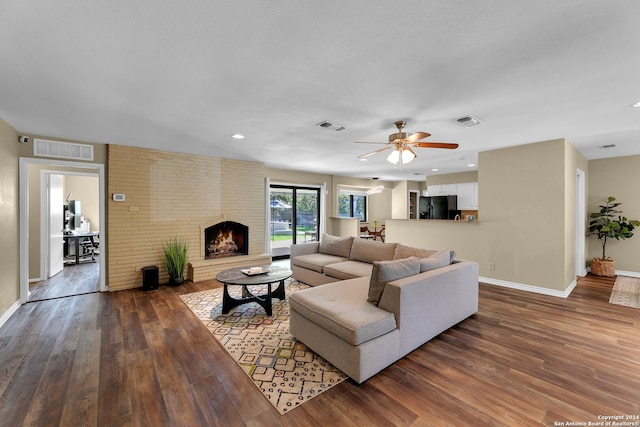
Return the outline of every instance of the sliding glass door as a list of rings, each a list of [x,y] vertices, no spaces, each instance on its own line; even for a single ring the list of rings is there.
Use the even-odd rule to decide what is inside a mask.
[[[320,188],[306,187],[287,185],[271,184],[269,196],[270,221],[269,226],[271,253],[273,259],[289,258],[290,252],[290,245],[298,243],[317,241],[319,237],[320,215]]]

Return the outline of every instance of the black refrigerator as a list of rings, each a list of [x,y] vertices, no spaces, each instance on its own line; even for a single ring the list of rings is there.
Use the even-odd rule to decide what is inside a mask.
[[[448,196],[434,196],[420,197],[419,202],[419,207],[420,219],[454,219],[456,214],[460,214],[457,208],[457,195],[450,195]]]

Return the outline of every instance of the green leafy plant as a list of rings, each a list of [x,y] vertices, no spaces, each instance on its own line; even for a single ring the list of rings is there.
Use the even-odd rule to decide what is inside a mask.
[[[602,248],[602,260],[612,260],[606,256],[606,244],[609,239],[623,240],[632,237],[634,228],[640,226],[640,221],[636,220],[631,220],[621,214],[623,213],[616,208],[622,204],[616,201],[615,197],[609,196],[605,204],[599,206],[601,210],[590,214],[591,219],[588,230],[590,235],[596,235],[601,242]]]
[[[164,243],[163,246],[165,257],[165,267],[172,281],[182,280],[187,261],[188,244],[187,240],[175,238]]]

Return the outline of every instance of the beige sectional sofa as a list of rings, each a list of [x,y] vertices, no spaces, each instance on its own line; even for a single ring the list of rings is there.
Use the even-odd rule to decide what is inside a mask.
[[[291,263],[294,279],[315,286],[290,295],[290,331],[295,337],[356,381],[361,383],[439,334],[478,311],[478,263],[452,259],[453,253],[448,250],[427,251],[393,243],[382,243],[356,238],[341,238],[325,235],[320,242],[291,246]]]

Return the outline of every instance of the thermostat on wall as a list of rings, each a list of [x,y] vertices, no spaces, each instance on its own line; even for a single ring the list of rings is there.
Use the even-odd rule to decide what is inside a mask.
[[[123,194],[113,194],[113,200],[117,202],[125,201],[125,195]]]

